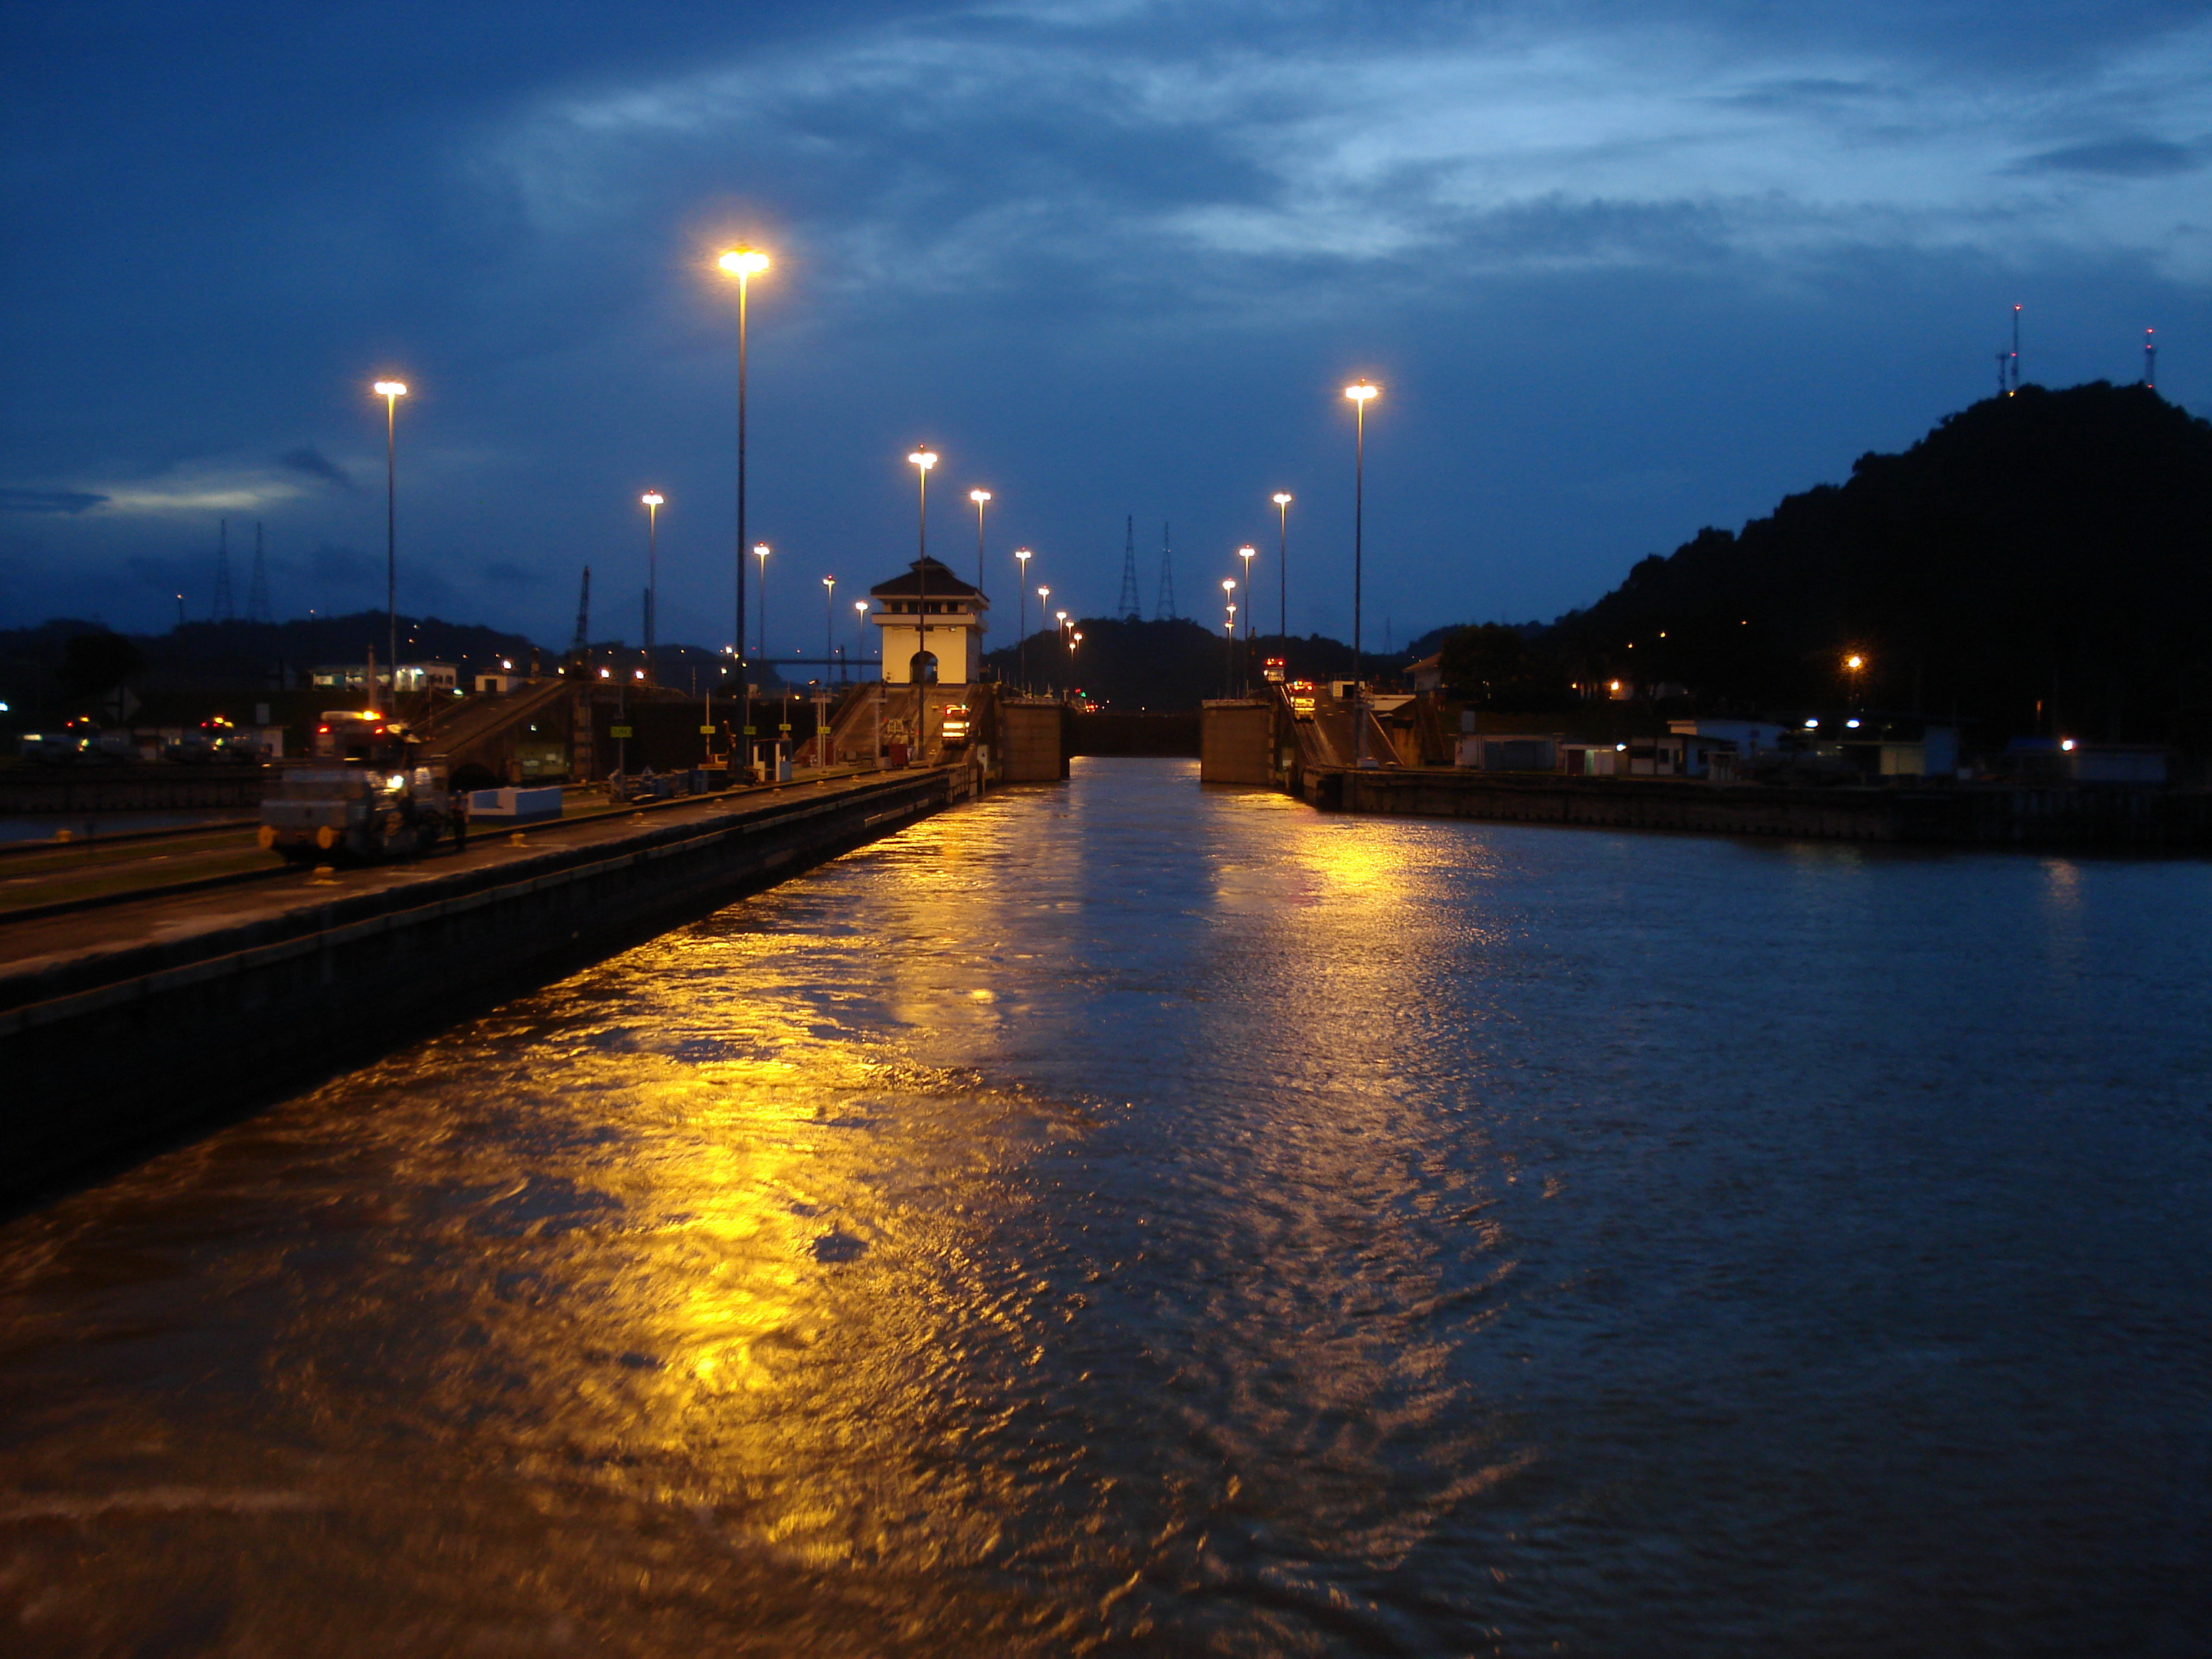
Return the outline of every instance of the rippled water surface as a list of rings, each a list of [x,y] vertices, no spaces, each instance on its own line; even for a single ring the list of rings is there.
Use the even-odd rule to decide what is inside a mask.
[[[1857,849],[1320,815],[1279,796],[1201,791],[1184,763],[1115,761],[947,814],[0,1230],[0,1648],[55,1654],[2197,1654],[2212,1627],[2212,866]]]

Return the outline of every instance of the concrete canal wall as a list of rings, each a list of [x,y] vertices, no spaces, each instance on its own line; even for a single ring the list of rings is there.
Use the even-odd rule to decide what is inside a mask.
[[[1485,773],[1454,769],[1309,768],[1298,780],[1306,799],[1331,810],[1586,826],[1908,843],[2126,850],[2212,850],[2212,793],[2154,788],[1985,786],[1948,787],[1780,787],[1683,781]]]
[[[975,773],[963,764],[781,792],[766,800],[639,821],[584,843],[489,848],[495,862],[441,872],[427,864],[398,885],[305,899],[307,890],[235,921],[148,929],[144,941],[123,949],[52,950],[0,971],[0,1065],[8,1109],[0,1115],[0,1194],[21,1198],[100,1164],[122,1159],[190,1127],[268,1102],[850,849],[975,793]]]

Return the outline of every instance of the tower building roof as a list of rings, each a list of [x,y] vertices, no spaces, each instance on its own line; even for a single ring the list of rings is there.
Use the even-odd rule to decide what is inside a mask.
[[[972,598],[988,602],[981,589],[961,580],[945,565],[933,557],[912,562],[905,572],[868,590],[873,598],[902,598],[924,596],[922,573],[926,565],[927,583],[926,596],[932,599]]]

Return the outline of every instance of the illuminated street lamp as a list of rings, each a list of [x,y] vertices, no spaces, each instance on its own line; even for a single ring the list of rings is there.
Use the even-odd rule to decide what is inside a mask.
[[[865,667],[865,622],[869,608],[867,600],[857,600],[853,603],[856,613],[855,628],[855,656],[863,671]]]
[[[380,380],[374,383],[374,392],[386,400],[387,406],[387,587],[388,665],[392,678],[390,711],[396,714],[399,681],[397,659],[396,599],[396,402],[409,392],[407,385],[396,380]],[[369,675],[368,702],[372,709],[377,704],[373,674]]]
[[[977,529],[977,587],[979,594],[982,587],[984,574],[984,520],[987,504],[993,499],[992,491],[978,488],[969,491],[969,499],[975,504]]]
[[[907,461],[917,466],[919,484],[917,586],[917,659],[909,678],[925,673],[927,656],[926,515],[927,475],[939,457],[924,445],[909,454]],[[919,743],[926,720],[927,690],[918,690],[916,738]],[[927,683],[916,678],[916,686],[925,686]]]
[[[1040,601],[1040,619],[1041,624],[1044,617],[1046,606],[1048,602],[1051,591],[1049,586],[1041,585],[1036,590]]]
[[[1237,584],[1234,579],[1224,579],[1221,584],[1224,592],[1226,617],[1228,653],[1224,696],[1231,697],[1237,696],[1234,623],[1237,608],[1233,599]]]
[[[825,589],[825,655],[822,681],[824,687],[828,686],[830,666],[835,656],[834,645],[834,591],[836,579],[830,575],[822,578]]]
[[[1026,569],[1028,562],[1033,556],[1031,550],[1026,548],[1019,548],[1014,553],[1021,574],[1018,581],[1018,633],[1020,682],[1025,694],[1027,686],[1026,661]]]
[[[742,246],[722,253],[716,262],[720,269],[738,282],[739,300],[738,412],[735,634],[740,700],[749,697],[743,653],[745,635],[743,571],[747,532],[747,408],[749,278],[769,268],[768,255]],[[741,710],[740,726],[750,724],[750,703]]]
[[[647,668],[653,665],[657,618],[657,510],[665,501],[664,496],[657,491],[647,491],[640,499],[648,510],[648,577],[645,624],[645,655]]]
[[[1863,654],[1855,652],[1846,654],[1842,664],[1847,673],[1851,704],[1855,708],[1859,706],[1859,694],[1860,677],[1867,661]]]
[[[1056,635],[1064,643],[1068,626],[1068,612],[1064,610],[1055,611]],[[1064,697],[1066,688],[1064,683],[1060,691]]]
[[[1067,653],[1068,672],[1068,689],[1071,698],[1076,688],[1075,659],[1077,649],[1085,636],[1080,630],[1070,629],[1068,635]]]
[[[1290,492],[1278,491],[1271,498],[1279,509],[1279,636],[1287,639],[1286,607],[1286,576],[1287,507],[1294,498]]]
[[[1251,589],[1250,578],[1251,562],[1256,555],[1254,546],[1246,544],[1238,550],[1239,556],[1244,561],[1244,582],[1249,599]],[[1249,641],[1253,636],[1252,631],[1253,619],[1248,604],[1247,627],[1246,637]]]
[[[1356,404],[1355,517],[1355,578],[1352,678],[1355,765],[1364,764],[1366,740],[1362,656],[1362,620],[1364,532],[1364,424],[1366,404],[1378,395],[1379,388],[1364,380],[1346,387],[1343,394]]]
[[[765,666],[769,653],[766,640],[765,576],[767,562],[772,550],[769,545],[764,542],[755,544],[753,550],[759,562],[758,594],[759,630],[758,635],[760,655]]]

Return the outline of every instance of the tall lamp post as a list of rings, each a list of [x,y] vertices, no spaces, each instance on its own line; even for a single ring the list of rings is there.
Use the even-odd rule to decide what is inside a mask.
[[[863,680],[865,677],[865,621],[869,607],[867,600],[854,601],[855,614],[855,644],[854,660],[859,664]]]
[[[939,457],[924,445],[909,454],[907,461],[917,466],[919,483],[918,520],[917,598],[916,602],[917,641],[916,662],[910,670],[910,678],[926,672],[921,659],[927,657],[927,563],[926,539],[927,524],[927,483],[928,473]],[[918,690],[916,744],[919,750],[926,719],[927,690]],[[917,678],[916,685],[924,684]]]
[[[1085,637],[1079,629],[1070,629],[1067,650],[1069,690],[1071,698],[1079,688],[1075,684],[1075,661],[1077,650]]]
[[[768,561],[772,550],[769,545],[763,542],[755,544],[753,550],[758,560],[758,638],[760,659],[765,670],[769,657],[766,638],[765,574]]]
[[[1056,626],[1056,639],[1065,647],[1068,628],[1068,612],[1063,610],[1055,612]],[[1067,685],[1064,674],[1060,692],[1063,701],[1066,694]]]
[[[1287,507],[1294,498],[1290,492],[1278,491],[1271,498],[1279,509],[1279,636],[1287,640],[1286,603],[1286,573]]]
[[[657,618],[657,510],[665,501],[664,496],[657,491],[647,491],[640,499],[648,510],[648,569],[647,598],[645,621],[645,658],[649,677],[653,671]]]
[[[1027,692],[1026,628],[1027,563],[1033,556],[1030,549],[1020,548],[1014,552],[1020,574],[1018,580],[1018,647],[1019,653],[1019,675],[1024,695]]]
[[[1855,709],[1860,707],[1859,688],[1860,676],[1865,665],[1865,658],[1861,653],[1854,652],[1844,657],[1843,665],[1847,672],[1849,690],[1851,705]]]
[[[1048,585],[1040,585],[1036,591],[1040,601],[1040,624],[1041,628],[1044,619],[1051,590]]]
[[[1237,583],[1233,579],[1225,579],[1220,583],[1224,591],[1226,616],[1226,641],[1228,648],[1224,696],[1230,697],[1236,696],[1236,658],[1234,625],[1237,607],[1233,600]]]
[[[1356,412],[1355,510],[1355,574],[1353,651],[1353,714],[1355,731],[1355,766],[1364,764],[1366,743],[1362,656],[1362,590],[1364,543],[1364,421],[1366,404],[1378,394],[1378,388],[1364,380],[1346,387],[1344,395],[1354,403]]]
[[[1244,564],[1244,586],[1247,597],[1246,608],[1246,640],[1248,644],[1253,640],[1255,613],[1250,575],[1252,562],[1255,556],[1255,548],[1247,544],[1237,550]]]
[[[408,386],[393,379],[374,382],[374,392],[386,399],[387,406],[387,585],[388,671],[391,674],[392,695],[387,709],[395,715],[399,684],[397,659],[396,600],[396,402],[409,392]],[[375,690],[371,674],[368,690],[371,708],[375,705]]]
[[[984,523],[986,506],[993,499],[992,491],[978,488],[969,491],[969,498],[975,507],[977,530],[977,588],[980,594],[983,584],[984,572]]]
[[[735,562],[735,648],[742,727],[750,725],[750,692],[744,653],[746,634],[743,563],[747,544],[747,404],[749,277],[768,269],[771,262],[764,253],[742,246],[721,253],[717,266],[738,283],[738,340],[736,557]]]
[[[836,579],[831,575],[822,578],[826,589],[825,602],[825,654],[822,683],[825,690],[830,683],[830,670],[834,658],[834,591]]]

